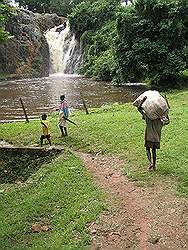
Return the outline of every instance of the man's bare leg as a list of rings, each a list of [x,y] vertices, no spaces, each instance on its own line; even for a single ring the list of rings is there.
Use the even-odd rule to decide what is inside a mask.
[[[155,171],[156,167],[156,148],[152,148],[153,164],[153,168]]]
[[[149,161],[150,165],[149,169],[153,168],[153,166],[151,158],[151,154],[150,149],[149,147],[146,147],[146,151],[147,157]]]

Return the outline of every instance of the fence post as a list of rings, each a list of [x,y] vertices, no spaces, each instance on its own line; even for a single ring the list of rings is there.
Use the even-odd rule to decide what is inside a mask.
[[[25,108],[22,100],[20,96],[20,99],[19,99],[21,103],[24,113],[26,121],[26,122],[30,122],[29,121]]]
[[[81,97],[83,103],[84,109],[85,107],[86,114],[89,114],[88,110],[86,106],[85,99],[84,101],[83,97]]]

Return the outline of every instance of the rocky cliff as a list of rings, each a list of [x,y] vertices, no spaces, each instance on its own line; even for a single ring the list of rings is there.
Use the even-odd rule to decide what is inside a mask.
[[[47,29],[51,28],[54,26],[62,24],[65,20],[61,18],[54,14],[44,14],[46,15],[35,14],[29,11],[25,10],[19,10],[17,14],[9,19],[6,25],[6,29],[13,37],[9,41],[5,43],[0,45],[0,74],[10,75],[17,78],[28,77],[40,77],[49,75],[49,50],[47,42],[44,33]]]

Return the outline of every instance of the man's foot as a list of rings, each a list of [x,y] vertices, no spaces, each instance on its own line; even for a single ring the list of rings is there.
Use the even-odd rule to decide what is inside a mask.
[[[148,169],[150,170],[154,168],[153,164],[150,164],[149,168]]]

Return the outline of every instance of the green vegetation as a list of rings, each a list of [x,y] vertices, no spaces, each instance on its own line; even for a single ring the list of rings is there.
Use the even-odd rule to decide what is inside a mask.
[[[139,114],[131,104],[119,105],[111,105],[102,107],[99,109],[90,109],[90,114],[88,115],[80,111],[73,113],[71,119],[77,123],[79,127],[69,124],[69,137],[65,138],[61,138],[59,129],[57,125],[57,114],[52,114],[49,118],[51,126],[52,143],[56,145],[62,145],[76,150],[78,149],[86,152],[107,154],[112,155],[117,155],[125,161],[124,171],[127,176],[144,184],[146,182],[155,182],[160,175],[167,175],[177,183],[179,189],[183,193],[188,193],[188,173],[187,164],[188,166],[187,147],[188,135],[187,131],[188,109],[188,90],[176,92],[167,93],[171,107],[170,117],[171,121],[170,125],[163,128],[161,148],[158,152],[157,169],[156,173],[148,173],[147,169],[148,165],[144,147],[144,131],[145,125]],[[40,123],[37,121],[31,121],[29,124],[23,123],[0,124],[1,138],[11,143],[15,144],[26,145],[39,144],[40,132]]]
[[[41,13],[45,12],[49,12],[50,10],[49,6],[50,4],[50,0],[19,0],[15,2],[18,2],[20,6],[27,8],[32,11],[35,12]]]
[[[83,2],[83,0],[42,0],[16,0],[20,5],[21,6],[25,7],[34,12],[43,13],[57,13],[58,15],[66,17],[74,8],[75,6],[81,2]],[[91,0],[86,0],[86,2],[89,2]]]
[[[76,7],[68,17],[70,24],[71,30],[79,37],[82,42],[84,47],[83,66],[81,70],[80,69],[81,73],[89,77],[93,77],[99,80],[112,80],[117,73],[117,63],[114,56],[114,40],[116,36],[116,13],[121,4],[119,0],[99,0],[91,3],[87,2],[83,2]]]
[[[9,32],[5,31],[5,25],[6,21],[9,17],[13,15],[14,11],[14,9],[8,5],[6,0],[2,0],[4,1],[1,1],[0,6],[0,44],[1,44],[11,38],[11,34],[10,36]]]
[[[179,80],[179,72],[187,68],[187,62],[186,62],[188,54],[187,46],[188,42],[187,38],[188,33],[186,28],[188,23],[188,2],[183,0],[177,1],[164,1],[152,0],[148,1],[142,0],[137,0],[134,6],[126,9],[125,11],[120,11],[117,15],[117,30],[118,34],[116,44],[116,52],[120,74],[118,77],[120,82],[129,81],[133,82],[142,81],[146,78],[150,78],[155,85],[160,85],[166,87],[177,85]]]
[[[181,82],[182,75],[179,73],[187,68],[188,48],[188,34],[187,30],[188,20],[188,2],[185,0],[171,1],[153,0],[149,1],[145,0],[137,0],[133,5],[126,7],[120,7],[120,1],[112,0],[104,1],[96,1],[92,4],[86,1],[76,6],[72,13],[68,16],[72,30],[80,36],[84,46],[84,61],[82,69],[83,74],[102,80],[112,80],[116,83],[139,82],[149,79],[150,83],[164,87],[173,87],[179,84],[187,84],[187,78]]]
[[[65,152],[58,157],[52,160],[49,164],[45,163],[39,168],[37,172],[32,174],[25,183],[22,182],[18,179],[15,184],[0,184],[0,218],[1,222],[0,227],[0,249],[82,249],[89,244],[90,239],[86,225],[97,218],[98,216],[105,208],[102,201],[102,197],[93,185],[84,168],[76,158],[71,153]],[[46,232],[32,233],[31,229],[33,223],[42,226],[47,226],[50,230]]]
[[[1,73],[0,71],[0,81],[6,80],[9,79],[13,79],[17,77],[17,75],[15,74],[5,73]]]

